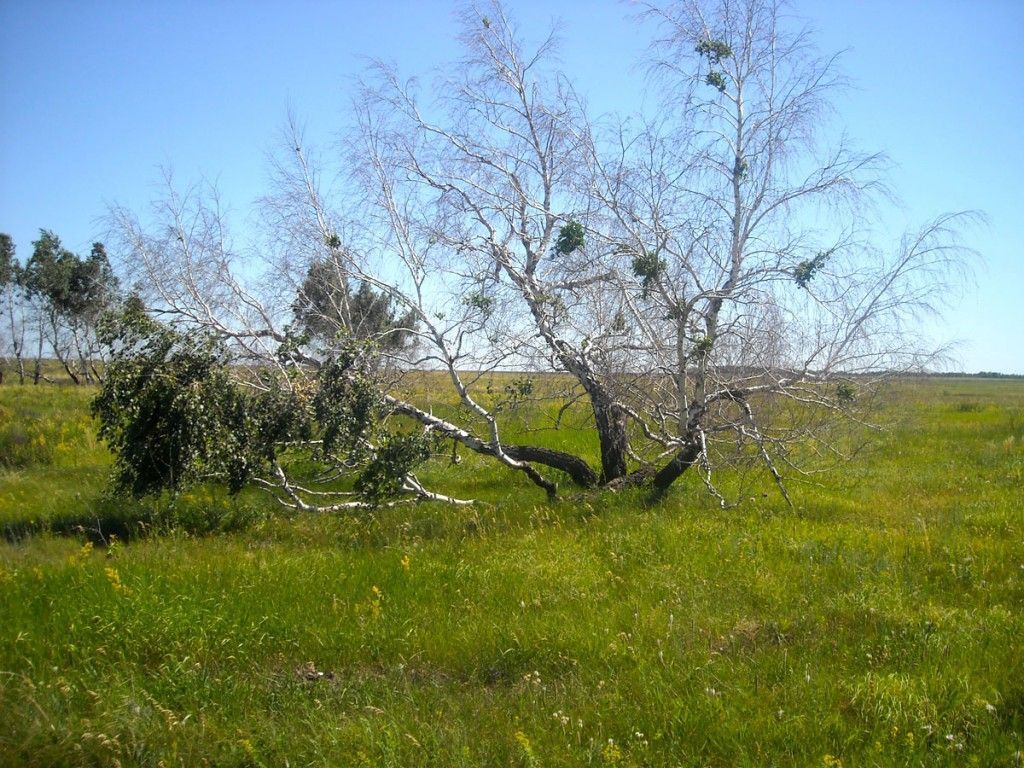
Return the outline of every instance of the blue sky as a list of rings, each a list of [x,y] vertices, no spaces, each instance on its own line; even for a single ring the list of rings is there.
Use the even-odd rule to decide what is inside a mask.
[[[330,2],[43,0],[0,0],[0,231],[10,232],[25,259],[40,227],[54,230],[70,248],[84,252],[100,234],[107,204],[117,202],[142,211],[155,194],[161,166],[170,166],[180,180],[215,179],[229,205],[241,215],[265,187],[267,152],[272,149],[289,108],[323,141],[344,124],[352,81],[371,56],[394,61],[404,73],[423,74],[457,55],[452,4],[440,1]],[[795,0],[792,11],[812,23],[822,52],[846,50],[839,66],[855,87],[837,98],[839,122],[861,149],[886,151],[895,165],[889,179],[901,202],[885,219],[893,238],[944,211],[978,208],[988,216],[988,226],[968,233],[968,242],[983,254],[972,284],[933,332],[936,339],[958,339],[961,369],[1024,373],[1024,252],[1016,231],[1024,220],[1024,16],[1021,0]],[[562,63],[596,111],[628,110],[637,105],[644,81],[638,65],[647,33],[629,20],[631,4],[597,0],[508,0],[507,5],[527,33],[562,19]]]

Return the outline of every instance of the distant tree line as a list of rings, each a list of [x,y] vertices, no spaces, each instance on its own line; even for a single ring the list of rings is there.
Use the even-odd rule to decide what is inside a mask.
[[[40,230],[40,237],[32,243],[32,253],[23,265],[17,258],[15,244],[9,233],[0,233],[0,307],[3,317],[0,333],[0,383],[14,375],[21,384],[31,381],[34,385],[46,379],[42,361],[50,359],[57,361],[74,384],[96,383],[102,379],[102,351],[96,334],[104,313],[118,302],[120,287],[102,243],[94,243],[88,255],[83,257],[64,247],[59,238],[50,230]]]
[[[961,378],[965,377],[974,378],[995,378],[1018,379],[1024,378],[1024,374],[1016,374],[991,371],[981,371],[974,373],[951,371],[953,372],[930,372],[922,375],[944,378]]]

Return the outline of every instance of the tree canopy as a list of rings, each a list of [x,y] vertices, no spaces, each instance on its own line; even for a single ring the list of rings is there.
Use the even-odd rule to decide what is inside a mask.
[[[312,342],[329,350],[351,338],[370,341],[391,352],[397,353],[408,350],[415,342],[415,320],[410,314],[402,317],[395,316],[393,299],[385,292],[374,290],[367,282],[360,282],[353,292],[351,282],[333,258],[313,261],[310,265],[293,304],[296,326]]]
[[[49,230],[40,230],[40,238],[33,242],[33,252],[23,267],[14,257],[14,244],[8,234],[0,235],[2,246],[0,257],[0,288],[5,306],[8,336],[6,351],[12,352],[18,364],[19,378],[25,380],[25,339],[34,337],[37,347],[34,378],[37,384],[41,377],[41,365],[45,345],[75,383],[91,382],[99,378],[98,359],[101,355],[95,333],[100,317],[119,300],[119,283],[103,243],[94,243],[88,256],[83,258],[63,246],[59,237]]]

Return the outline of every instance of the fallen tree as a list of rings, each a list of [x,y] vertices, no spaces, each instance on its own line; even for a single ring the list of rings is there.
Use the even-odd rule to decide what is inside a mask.
[[[879,158],[825,143],[821,123],[835,84],[834,59],[816,59],[805,32],[784,28],[776,3],[762,0],[648,6],[664,35],[654,50],[667,100],[657,119],[595,127],[566,77],[554,65],[552,36],[530,49],[498,3],[463,10],[464,58],[439,80],[431,99],[386,66],[373,67],[353,104],[354,123],[337,173],[329,174],[292,119],[269,193],[260,203],[260,235],[239,249],[213,192],[169,190],[147,223],[123,208],[112,212],[112,238],[143,293],[132,310],[112,319],[110,378],[96,404],[104,436],[118,454],[118,484],[128,492],[146,493],[204,479],[257,485],[291,508],[335,510],[418,498],[467,503],[421,483],[416,468],[453,442],[523,476],[553,499],[562,481],[586,488],[642,483],[660,494],[695,466],[708,489],[726,502],[713,474],[727,464],[761,465],[788,500],[785,477],[805,471],[792,446],[812,446],[809,455],[841,455],[829,429],[837,423],[863,423],[871,387],[885,374],[919,368],[930,353],[908,333],[916,317],[935,308],[938,288],[965,254],[955,238],[961,217],[945,215],[887,255],[864,238],[872,195],[879,190]],[[596,465],[583,453],[531,442],[514,415],[538,398],[530,374],[557,371],[571,384],[566,402],[585,405]],[[439,409],[402,391],[418,375],[444,387],[453,406]],[[493,391],[493,371],[520,371],[500,392]]]

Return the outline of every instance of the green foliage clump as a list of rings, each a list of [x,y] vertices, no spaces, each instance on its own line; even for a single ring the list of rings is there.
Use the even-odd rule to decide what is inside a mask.
[[[405,477],[430,457],[433,445],[431,438],[423,433],[403,433],[390,429],[387,420],[390,410],[369,371],[362,367],[365,358],[359,346],[352,344],[321,368],[318,378],[318,389],[313,400],[313,409],[323,445],[323,458],[355,470],[354,489],[365,500],[376,505],[398,496],[405,488]]]
[[[528,397],[534,392],[534,382],[532,377],[517,377],[504,387],[505,392],[509,397],[518,401]]]
[[[504,385],[500,394],[496,390],[493,382],[489,382],[487,386],[487,394],[498,395],[493,407],[495,413],[517,408],[529,399],[535,389],[535,383],[533,378],[529,376],[517,376]]]
[[[583,227],[578,221],[570,219],[566,224],[561,227],[554,246],[554,251],[560,255],[568,255],[585,246],[585,235]]]
[[[354,488],[365,500],[377,504],[399,495],[403,489],[405,477],[430,457],[434,444],[430,437],[422,433],[393,434],[375,451],[355,480]]]
[[[467,295],[463,299],[463,304],[479,311],[486,317],[489,317],[493,311],[494,305],[494,299],[488,296],[481,291],[477,291]]]
[[[723,72],[714,68],[724,59],[733,56],[731,48],[725,41],[709,38],[699,42],[695,48],[698,56],[707,59],[711,67],[705,78],[706,84],[717,89],[721,93],[725,93],[727,86],[727,81]]]
[[[815,275],[825,264],[834,251],[830,249],[831,250],[818,252],[812,259],[801,261],[794,269],[794,279],[799,287],[806,289],[811,280]]]
[[[642,280],[643,295],[646,299],[648,294],[667,269],[667,263],[657,255],[644,250],[633,258],[632,267],[634,275]]]
[[[717,89],[721,93],[725,92],[727,85],[724,74],[716,70],[712,70],[707,73],[705,80],[706,84]]]
[[[310,387],[266,372],[256,373],[258,386],[244,388],[236,381],[229,353],[223,345],[207,337],[193,337],[152,320],[138,302],[129,302],[125,310],[105,320],[103,340],[112,350],[106,379],[91,408],[99,421],[99,433],[115,454],[114,489],[137,498],[165,491],[178,492],[198,482],[222,483],[234,495],[260,476],[273,478],[278,468],[290,460],[311,461],[330,474],[354,476],[356,490],[374,504],[403,491],[404,475],[430,455],[419,438],[391,431],[386,420],[390,411],[375,381],[373,346],[350,339],[324,362]]]
[[[384,401],[365,371],[361,371],[358,366],[358,353],[355,345],[349,345],[336,357],[326,363],[321,369],[318,376],[318,389],[313,399],[313,406],[316,419],[322,432],[324,454],[350,454],[350,458],[367,456],[374,426],[384,415]]]
[[[191,338],[149,318],[134,303],[118,316],[107,318],[100,337],[113,350],[104,383],[92,405],[92,412],[99,422],[99,433],[115,454],[114,479],[115,489],[137,498],[165,490],[177,491],[198,480],[211,475],[226,475],[233,490],[239,489],[247,477],[250,464],[245,436],[247,416],[244,399],[229,377],[224,350],[208,337]]]
[[[711,64],[718,65],[724,58],[732,57],[732,49],[725,41],[708,38],[700,41],[695,48],[698,55],[707,58]]]
[[[284,386],[283,382],[275,377],[265,375],[261,377],[262,391],[247,394],[245,401],[247,437],[252,453],[271,463],[278,458],[279,446],[312,439],[314,425],[309,402],[297,392]]]

